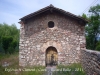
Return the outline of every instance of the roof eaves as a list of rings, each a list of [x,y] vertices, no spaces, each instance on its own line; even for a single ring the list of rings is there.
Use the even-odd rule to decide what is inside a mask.
[[[62,9],[56,8],[55,6],[55,9],[66,15],[76,19],[79,20],[81,20],[87,23],[88,23],[88,21],[81,17],[73,14]]]
[[[51,3],[50,5],[41,9],[37,11],[27,15],[19,19],[20,20],[24,20],[24,19],[32,17],[39,14],[44,12],[50,9],[47,8],[53,8],[54,7]]]
[[[62,9],[55,7],[51,4],[50,5],[39,10],[30,14],[25,16],[20,19],[21,20],[25,20],[32,17],[42,13],[48,10],[51,10],[51,7],[54,11],[55,10],[61,13],[76,19],[79,20],[81,20],[85,22],[86,24],[88,21],[84,19],[83,18],[73,14]]]

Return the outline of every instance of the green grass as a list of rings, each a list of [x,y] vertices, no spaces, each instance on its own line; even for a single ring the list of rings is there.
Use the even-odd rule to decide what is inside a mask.
[[[18,58],[19,54],[17,53],[15,53],[11,55],[9,54],[4,55],[6,54],[0,54],[0,75],[44,75],[45,71],[44,72],[45,68],[44,66],[34,66],[28,67],[30,66],[24,67],[19,66],[19,56]],[[81,66],[81,64],[77,63],[79,64],[74,64],[76,63],[72,64],[68,66],[61,65],[57,66],[57,70],[58,71],[52,73],[54,74],[52,75],[86,75]],[[6,62],[10,64],[9,66],[5,67],[4,67],[1,65],[5,62]],[[59,72],[58,70],[62,70],[60,71]],[[9,71],[12,70],[14,71]]]
[[[11,55],[9,54],[4,55],[6,54],[0,54],[0,75],[43,75],[45,71],[44,72],[45,68],[44,66],[32,66],[30,67],[26,66],[28,67],[23,67],[19,66],[19,56],[18,58],[19,54],[17,53],[15,53]],[[4,62],[10,63],[9,64],[9,66],[5,67],[4,67],[1,65],[5,63]]]
[[[75,63],[67,66],[61,65],[57,66],[57,70],[52,74],[54,75],[86,75],[85,72],[84,72],[82,67],[80,63]]]

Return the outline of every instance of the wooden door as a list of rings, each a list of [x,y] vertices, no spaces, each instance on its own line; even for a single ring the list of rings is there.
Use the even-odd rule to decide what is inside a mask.
[[[46,51],[46,66],[50,65],[51,66],[57,65],[58,56],[57,53],[58,55],[56,48],[52,47],[49,47]]]

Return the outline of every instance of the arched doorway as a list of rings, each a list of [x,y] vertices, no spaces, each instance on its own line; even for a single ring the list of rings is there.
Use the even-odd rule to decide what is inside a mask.
[[[45,57],[46,66],[53,66],[57,65],[58,57],[58,53],[56,48],[51,46],[47,48],[46,51],[46,59]]]

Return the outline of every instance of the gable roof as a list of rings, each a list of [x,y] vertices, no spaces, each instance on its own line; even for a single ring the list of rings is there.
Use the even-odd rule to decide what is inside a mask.
[[[37,11],[27,15],[19,19],[22,21],[24,21],[28,19],[36,16],[47,11],[52,12],[54,10],[55,10],[60,13],[65,15],[71,17],[80,21],[82,21],[86,24],[88,21],[79,16],[77,16],[71,13],[56,7],[54,7],[51,3],[50,5]]]

